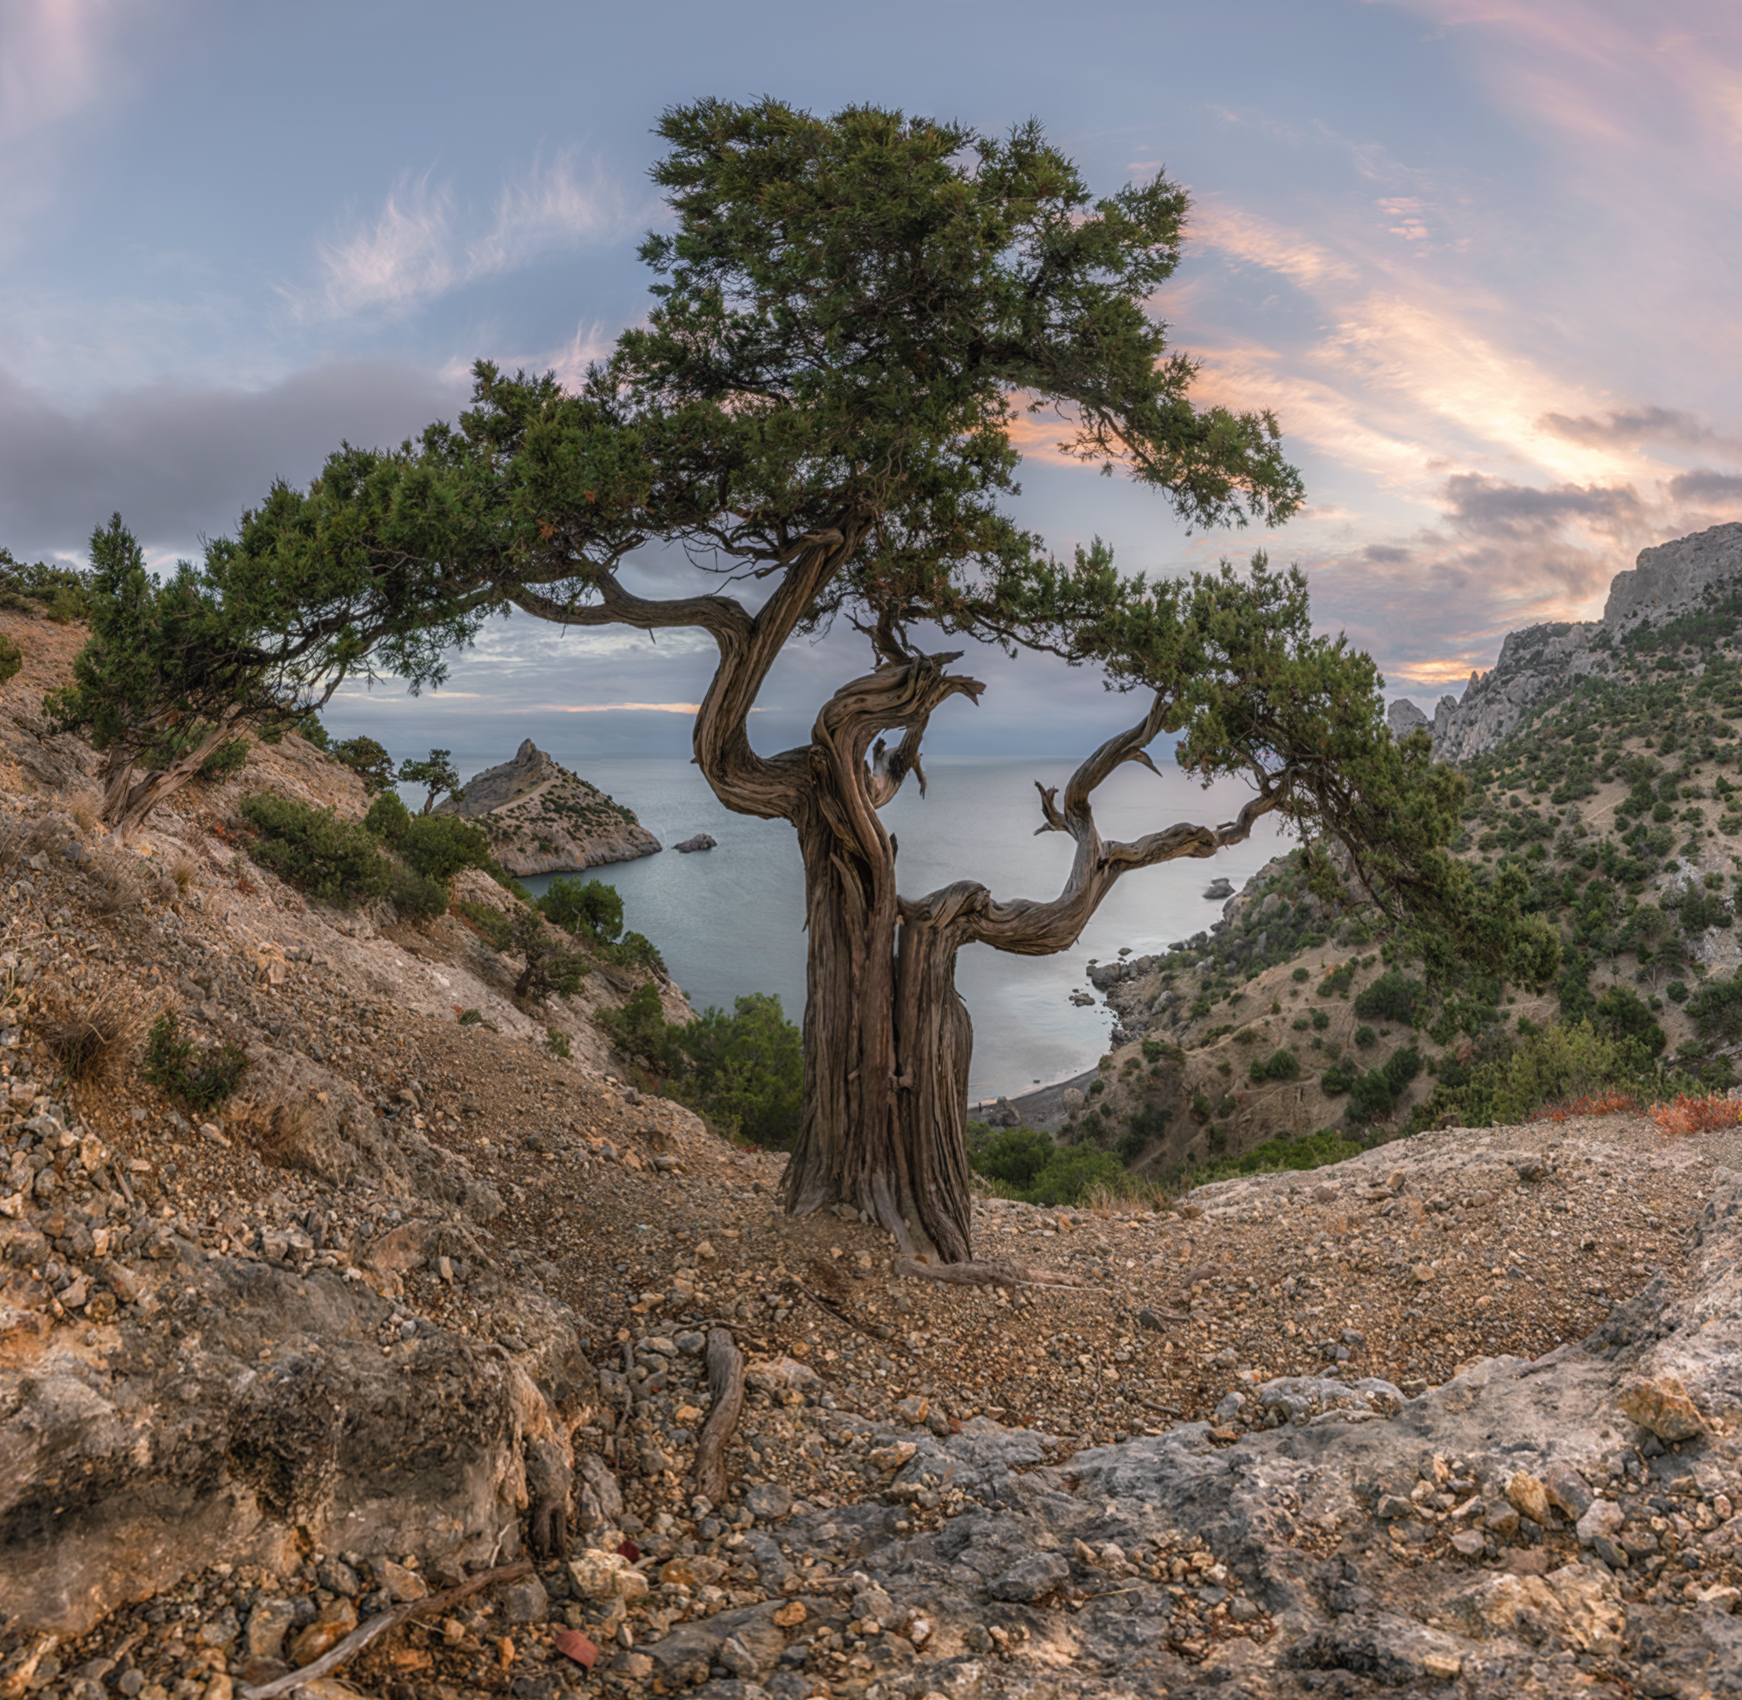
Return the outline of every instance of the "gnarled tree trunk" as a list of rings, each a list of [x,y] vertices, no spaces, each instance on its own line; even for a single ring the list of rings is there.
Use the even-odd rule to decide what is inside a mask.
[[[1117,878],[1134,868],[1182,856],[1204,857],[1247,836],[1255,819],[1286,800],[1286,780],[1267,785],[1233,823],[1215,828],[1181,824],[1128,844],[1101,840],[1091,814],[1092,791],[1123,761],[1150,763],[1144,748],[1162,728],[1160,704],[1140,723],[1102,746],[1075,772],[1061,808],[1053,792],[1041,789],[1042,830],[1067,831],[1078,843],[1071,873],[1057,900],[1000,903],[980,884],[963,881],[911,902],[895,895],[895,845],[875,815],[918,762],[918,742],[931,707],[955,690],[977,695],[974,682],[948,678],[940,656],[886,669],[845,687],[819,720],[810,754],[815,789],[797,823],[806,868],[809,953],[805,1023],[806,1096],[801,1132],[782,1185],[785,1204],[799,1214],[844,1201],[887,1227],[904,1251],[958,1264],[972,1257],[971,1204],[966,1156],[966,1111],[973,1024],[954,984],[955,961],[962,947],[977,943],[1017,954],[1044,955],[1070,948]],[[879,726],[906,726],[902,746],[866,764],[864,731]]]

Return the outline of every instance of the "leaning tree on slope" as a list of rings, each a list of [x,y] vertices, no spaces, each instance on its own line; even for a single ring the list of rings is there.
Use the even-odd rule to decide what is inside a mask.
[[[1040,955],[1068,948],[1114,883],[1132,869],[1237,843],[1267,811],[1342,849],[1339,864],[1385,903],[1437,920],[1439,938],[1481,944],[1466,878],[1442,849],[1455,827],[1460,781],[1428,764],[1426,742],[1392,744],[1371,660],[1311,634],[1304,581],[1266,567],[1153,583],[1120,576],[1100,545],[1060,561],[1009,515],[1022,413],[1063,418],[1067,453],[1155,488],[1192,524],[1283,520],[1302,500],[1272,417],[1191,405],[1192,361],[1171,351],[1148,303],[1177,265],[1188,202],[1164,179],[1097,201],[1033,124],[1003,140],[867,107],[820,119],[778,104],[701,103],[667,113],[660,128],[671,149],[655,171],[677,216],[641,250],[657,274],[652,313],[576,391],[480,364],[473,409],[392,454],[343,449],[306,494],[280,486],[243,524],[237,547],[258,573],[313,579],[342,562],[359,607],[425,605],[433,631],[463,639],[496,603],[563,626],[703,630],[720,657],[694,726],[695,760],[731,810],[793,824],[803,853],[808,953],[803,1123],[783,1185],[790,1211],[848,1202],[883,1223],[904,1247],[956,1263],[971,1256],[965,1117],[971,1026],[953,979],[964,946]],[[923,645],[934,632],[1065,657],[1146,698],[1141,714],[1039,801],[1041,829],[1068,833],[1077,845],[1070,877],[1052,902],[1003,902],[972,881],[914,898],[897,892],[895,845],[879,814],[911,773],[923,787],[920,746],[933,713],[984,688]],[[1096,787],[1166,733],[1188,771],[1248,778],[1253,796],[1231,824],[1170,826],[1130,843],[1103,840],[1092,812]],[[747,718],[785,645],[837,621],[863,634],[874,665],[822,705],[807,745],[768,756],[752,748]],[[637,594],[620,570],[635,550],[676,545],[720,587],[669,599]]]

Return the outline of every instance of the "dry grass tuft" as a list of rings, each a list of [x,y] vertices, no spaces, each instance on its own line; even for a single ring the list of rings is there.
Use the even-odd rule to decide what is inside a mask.
[[[179,858],[171,865],[170,874],[178,891],[185,894],[189,887],[197,870],[197,865],[191,858],[184,856]]]
[[[96,831],[98,823],[96,814],[87,803],[80,802],[72,809],[72,817],[82,833],[89,835]]]
[[[137,909],[143,899],[143,889],[140,883],[124,865],[114,862],[105,862],[97,866],[90,875],[92,893],[89,903],[90,912],[97,918],[109,918]]]
[[[308,1142],[310,1129],[307,1107],[287,1096],[275,1096],[262,1100],[239,1099],[232,1101],[226,1112],[226,1122],[232,1132],[265,1162],[274,1167],[295,1167]]]
[[[78,1084],[95,1084],[112,1078],[136,1045],[145,1025],[143,1005],[133,993],[114,983],[92,998],[76,998],[63,994],[46,1007],[36,1025],[38,1034],[69,1079]]]

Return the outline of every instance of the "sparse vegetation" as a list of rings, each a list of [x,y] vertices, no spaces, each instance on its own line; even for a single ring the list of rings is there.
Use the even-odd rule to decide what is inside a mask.
[[[243,1048],[228,1039],[205,1049],[198,1048],[180,1033],[179,1020],[173,1010],[165,1009],[151,1026],[147,1038],[144,1066],[145,1078],[196,1112],[211,1110],[235,1092],[249,1064]]]

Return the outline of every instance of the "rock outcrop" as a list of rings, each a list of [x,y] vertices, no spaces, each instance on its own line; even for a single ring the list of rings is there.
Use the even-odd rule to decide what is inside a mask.
[[[1393,737],[1400,741],[1418,729],[1426,728],[1431,731],[1432,723],[1428,716],[1415,704],[1407,699],[1400,698],[1390,704],[1387,714],[1387,723]]]
[[[1572,678],[1608,670],[1612,648],[1644,625],[1658,625],[1742,595],[1742,523],[1730,523],[1641,551],[1635,568],[1615,576],[1601,621],[1545,624],[1507,634],[1494,669],[1473,673],[1461,699],[1443,695],[1432,718],[1435,757],[1445,761],[1464,760],[1486,752],[1514,731],[1531,707],[1555,687]],[[1409,699],[1397,699],[1387,713],[1394,735],[1401,736],[1427,721],[1427,716]]]
[[[439,805],[439,810],[479,820],[491,834],[497,857],[508,871],[518,876],[579,871],[599,865],[635,859],[661,851],[661,843],[639,823],[633,813],[561,765],[526,738],[511,761],[476,774],[458,795]]]

